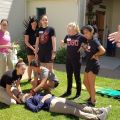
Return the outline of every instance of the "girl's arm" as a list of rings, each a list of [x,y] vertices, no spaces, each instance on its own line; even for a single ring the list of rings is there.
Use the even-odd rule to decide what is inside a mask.
[[[102,45],[98,47],[99,51],[95,54],[93,55],[92,59],[97,59],[101,56],[105,54],[106,51],[104,47]]]
[[[35,53],[35,51],[34,47],[30,45],[29,40],[29,36],[27,35],[26,34],[24,39],[26,46],[33,50]]]
[[[52,38],[52,43],[53,51],[57,52],[56,51],[56,37],[54,35]]]
[[[11,88],[13,86],[9,85],[6,85],[6,91],[9,96],[19,103],[21,103],[21,101],[12,93]]]
[[[16,86],[19,92],[22,93],[21,86],[20,85],[20,81],[21,80],[17,81]]]
[[[56,54],[56,37],[54,35],[52,38],[52,45],[53,49],[52,54],[52,58],[54,61]]]
[[[36,38],[35,51],[35,58],[38,59],[38,54],[39,46],[38,48],[39,44],[39,37]]]
[[[34,92],[36,92],[42,89],[43,89],[44,85],[46,84],[47,78],[43,78],[45,79],[41,80],[41,82],[34,90]]]
[[[11,47],[10,43],[9,45],[0,45],[0,48],[11,48]]]
[[[105,54],[106,51],[104,47],[103,46],[99,46],[98,50],[99,48],[99,52],[96,53],[95,56],[100,56],[104,54]]]
[[[61,39],[61,43],[60,43],[63,48],[66,44],[63,39],[62,41]]]

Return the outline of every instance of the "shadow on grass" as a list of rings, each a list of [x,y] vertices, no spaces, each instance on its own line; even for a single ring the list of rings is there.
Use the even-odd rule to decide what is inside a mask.
[[[63,115],[67,118],[71,120],[79,120],[79,118],[71,115],[66,114],[68,115],[64,114],[56,113],[53,113],[51,111],[51,116],[55,117],[58,116]]]
[[[10,107],[10,106],[7,105],[3,103],[0,103],[0,109],[6,109]]]

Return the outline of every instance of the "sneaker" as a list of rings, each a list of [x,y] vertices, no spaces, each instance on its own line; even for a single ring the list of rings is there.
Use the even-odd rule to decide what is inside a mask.
[[[102,114],[97,116],[99,117],[98,118],[101,120],[106,120],[107,116],[111,109],[111,105],[105,108],[101,108]]]
[[[111,109],[111,105],[107,106],[109,107],[101,108],[102,113],[103,112],[106,112],[108,114],[109,113]]]
[[[102,114],[98,115],[97,116],[99,120],[106,120],[107,116],[107,112],[105,110]]]
[[[95,107],[96,102],[92,103],[94,102],[88,101],[86,104],[91,107]]]
[[[71,95],[71,92],[65,92],[64,94],[59,97],[67,97]]]

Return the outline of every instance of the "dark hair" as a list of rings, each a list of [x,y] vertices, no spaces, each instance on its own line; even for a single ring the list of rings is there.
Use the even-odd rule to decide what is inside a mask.
[[[32,28],[31,23],[36,22],[37,22],[37,23],[38,25],[38,20],[37,20],[35,16],[33,17],[29,17],[28,20],[25,20],[24,23],[25,30],[32,30]],[[37,25],[37,27],[39,26]]]
[[[22,58],[19,58],[18,62],[16,63],[15,68],[19,68],[21,65],[25,65],[25,64]]]
[[[5,21],[6,21],[8,25],[8,20],[7,19],[3,19],[2,18],[1,23]]]
[[[93,33],[94,35],[94,28],[90,25],[85,25],[87,26],[83,26],[81,29],[81,33],[84,34],[83,30],[84,32],[84,30],[88,30],[88,31]]]
[[[30,64],[31,67],[40,67],[41,66],[40,62],[36,61],[37,60],[32,60],[32,62]]]

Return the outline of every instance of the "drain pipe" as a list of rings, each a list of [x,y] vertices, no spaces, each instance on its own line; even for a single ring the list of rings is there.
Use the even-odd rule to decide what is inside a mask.
[[[78,18],[77,18],[79,26],[81,27],[85,25],[85,21],[86,11],[87,0],[77,0],[78,14]]]

